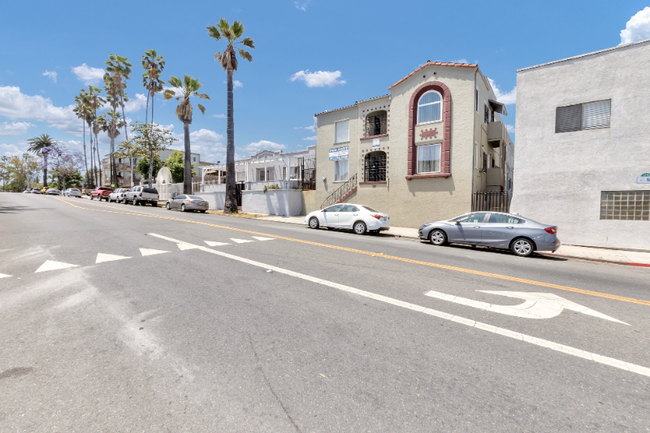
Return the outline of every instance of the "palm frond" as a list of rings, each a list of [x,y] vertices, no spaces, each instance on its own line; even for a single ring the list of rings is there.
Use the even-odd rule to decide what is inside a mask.
[[[200,104],[197,104],[197,106],[201,112],[203,116],[205,113],[205,107]]]
[[[232,33],[234,37],[233,40],[238,38],[243,34],[245,30],[243,24],[242,26],[241,21],[235,20],[232,25],[231,28]]]
[[[245,46],[254,49],[255,49],[254,42],[251,38],[247,37],[246,37],[240,42]]]
[[[170,85],[179,89],[183,87],[183,84],[179,77],[174,76],[170,76],[170,78],[168,81]]]
[[[252,62],[253,58],[252,58],[251,54],[246,51],[242,49],[239,49],[239,53],[241,57],[249,61],[250,62]]]
[[[208,31],[208,35],[218,41],[221,39],[221,35],[218,28],[214,26],[210,25],[206,27]]]
[[[207,100],[205,99],[210,100],[210,98],[208,94],[202,93],[204,94],[196,92],[195,95],[201,98],[202,99]]]
[[[219,62],[221,62],[221,58],[222,56],[221,52],[217,52],[214,59],[215,61],[219,60]]]
[[[172,98],[175,96],[175,92],[173,90],[167,89],[169,90],[165,90],[163,94],[165,100],[167,100]]]

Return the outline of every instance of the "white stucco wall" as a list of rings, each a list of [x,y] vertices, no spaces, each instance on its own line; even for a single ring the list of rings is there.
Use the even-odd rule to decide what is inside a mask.
[[[248,213],[287,216],[300,216],[303,208],[303,195],[301,190],[267,190],[267,192],[259,191],[242,191],[242,212]]]
[[[517,140],[515,162],[517,173],[511,210],[543,223],[559,225],[558,237],[565,244],[650,250],[650,221],[600,220],[600,205],[601,191],[649,190],[649,186],[636,185],[636,178],[650,171],[650,132],[648,118],[650,111],[650,88],[647,77],[647,71],[650,64],[650,41],[517,71],[517,115],[516,122]],[[561,133],[555,133],[556,107],[595,101],[611,99],[611,126],[607,128]]]

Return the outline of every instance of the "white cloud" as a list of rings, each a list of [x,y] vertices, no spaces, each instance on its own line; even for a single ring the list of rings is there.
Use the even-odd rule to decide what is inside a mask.
[[[300,80],[305,82],[308,87],[322,87],[327,86],[332,87],[339,84],[346,84],[345,80],[339,80],[341,73],[340,71],[317,71],[312,73],[307,70],[296,72],[291,76],[290,81],[295,81]]]
[[[452,60],[452,63],[462,63],[467,64],[470,62],[467,59],[463,58],[460,59]]]
[[[27,122],[14,122],[10,123],[4,122],[0,124],[0,135],[8,136],[11,135],[21,135],[27,133],[30,127],[35,127],[34,124]]]
[[[47,122],[49,126],[68,132],[79,134],[81,129],[81,121],[76,116],[73,111],[73,104],[66,107],[56,107],[49,98],[45,98],[39,95],[26,95],[21,92],[19,87],[9,86],[0,86],[0,116],[4,116],[11,120],[20,120],[33,122],[40,121]]]
[[[214,114],[210,117],[219,118],[225,118],[228,117],[224,114]]]
[[[200,129],[197,131],[192,131],[190,134],[190,145],[192,153],[199,153],[201,157],[201,161],[213,162],[220,161],[225,161],[226,155],[226,147],[224,143],[222,143],[224,136],[214,131],[206,129]],[[179,140],[171,147],[174,149],[184,151],[184,138],[183,134],[177,134],[173,136]]]
[[[275,150],[279,150],[286,149],[287,145],[275,143],[267,140],[261,140],[261,141],[249,144],[243,148],[247,152],[252,154],[264,149]]]
[[[488,80],[494,92],[498,102],[508,105],[516,104],[516,86],[510,91],[505,93],[501,91],[501,90],[492,79],[488,78]]]
[[[84,63],[80,66],[72,67],[72,70],[79,80],[84,82],[84,84],[88,85],[97,84],[101,82],[105,73],[104,69],[97,68],[91,67]]]
[[[630,19],[626,24],[626,28],[620,32],[621,42],[620,44],[624,44],[631,43],[643,40],[650,39],[650,7],[645,7],[630,18]]]
[[[45,76],[49,78],[55,83],[57,82],[57,72],[53,71],[49,71],[47,70],[41,74],[44,76]]]
[[[234,88],[239,88],[243,87],[243,83],[237,80],[234,80],[233,85]]]
[[[4,143],[0,144],[0,153],[2,156],[6,156],[10,157],[15,156],[21,156],[22,154],[27,152],[27,147],[23,145],[23,149],[20,148],[14,144],[7,144]]]
[[[309,141],[313,141],[317,140],[317,136],[311,136],[309,137],[305,137],[301,140]]]
[[[506,125],[507,132],[511,134],[515,133],[515,126],[513,125]]]
[[[305,127],[296,127],[293,129],[303,129],[308,130],[315,133],[317,129],[317,120],[315,116],[313,118],[313,124],[309,126]]]
[[[140,93],[136,93],[135,97],[129,97],[129,101],[125,102],[125,112],[129,113],[133,112],[137,112],[146,107],[146,103],[147,99],[145,95]]]
[[[312,0],[308,0],[303,2],[294,1],[294,4],[297,9],[304,11],[306,11],[306,10],[309,5],[311,1]]]

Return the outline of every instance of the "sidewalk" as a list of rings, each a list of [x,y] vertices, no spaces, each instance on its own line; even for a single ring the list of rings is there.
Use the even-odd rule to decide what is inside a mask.
[[[650,252],[618,250],[602,248],[567,245],[563,245],[553,253],[548,252],[540,253],[551,257],[566,257],[623,264],[635,266],[645,266],[650,267]],[[381,233],[382,235],[418,239],[418,229],[398,227],[391,227],[390,230]],[[305,216],[294,216],[290,217],[276,216],[260,217],[257,219],[294,224],[305,225],[304,220]]]

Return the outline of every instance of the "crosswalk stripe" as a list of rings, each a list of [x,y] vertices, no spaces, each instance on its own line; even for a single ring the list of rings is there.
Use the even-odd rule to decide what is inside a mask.
[[[131,257],[101,253],[98,253],[95,264],[126,259],[130,259]]]
[[[231,244],[221,242],[209,241],[205,240],[207,241],[203,241],[209,246],[224,246],[229,245]]]
[[[266,241],[275,240],[275,238],[263,237],[253,236],[253,238],[258,240],[261,241]]]
[[[242,243],[255,242],[251,240],[246,240],[242,239],[231,238],[231,240],[237,243]]]
[[[199,247],[198,245],[194,245],[187,243],[179,243],[177,244],[180,250],[184,250],[195,249]]]
[[[46,260],[35,272],[36,273],[54,270],[77,267],[80,265],[76,265],[62,262]]]
[[[156,255],[165,253],[169,253],[171,251],[168,251],[153,249],[140,248],[141,255],[144,256]]]

